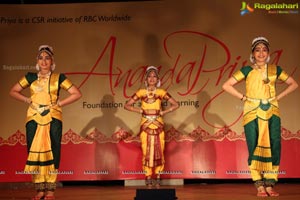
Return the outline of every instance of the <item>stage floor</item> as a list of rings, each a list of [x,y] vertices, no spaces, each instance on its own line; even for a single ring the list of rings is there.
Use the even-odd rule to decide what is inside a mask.
[[[190,183],[179,186],[162,186],[159,188],[170,189],[175,189],[178,200],[231,200],[235,199],[242,200],[251,200],[262,199],[257,197],[256,196],[256,191],[252,183]],[[104,183],[97,185],[92,185],[87,183],[83,184],[63,184],[56,189],[56,200],[134,200],[137,189],[148,189],[143,186],[136,187],[132,186],[123,186],[119,184]],[[33,189],[30,187],[12,187],[12,184],[8,187],[3,187],[3,182],[0,191],[0,199],[7,200],[13,199],[16,200],[28,200],[35,194]],[[299,200],[300,196],[300,183],[278,183],[276,186],[276,190],[280,193],[280,197],[266,198],[269,199]]]

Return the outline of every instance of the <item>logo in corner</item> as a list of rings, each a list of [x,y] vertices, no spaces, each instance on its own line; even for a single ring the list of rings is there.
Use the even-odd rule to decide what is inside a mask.
[[[245,2],[242,2],[242,6],[240,10],[242,11],[240,13],[242,16],[246,14],[254,11],[254,9],[253,8],[249,6],[250,5]]]

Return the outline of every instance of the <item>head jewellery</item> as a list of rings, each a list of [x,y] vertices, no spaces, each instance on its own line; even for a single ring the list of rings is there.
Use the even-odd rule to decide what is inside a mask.
[[[255,59],[252,54],[255,48],[258,44],[264,44],[268,50],[269,52],[270,45],[268,39],[264,37],[257,37],[253,39],[251,47],[251,51],[252,53],[250,55],[250,61],[251,63],[255,63]],[[270,57],[269,55],[266,61],[268,63],[270,61]]]
[[[44,51],[48,53],[49,55],[53,56],[54,55],[53,50],[53,48],[51,46],[47,45],[41,45],[39,48],[39,54],[38,55],[42,52]]]
[[[268,40],[264,37],[257,37],[253,39],[251,48],[252,52],[253,52],[256,46],[261,43],[265,45],[269,51],[269,49],[270,45]]]

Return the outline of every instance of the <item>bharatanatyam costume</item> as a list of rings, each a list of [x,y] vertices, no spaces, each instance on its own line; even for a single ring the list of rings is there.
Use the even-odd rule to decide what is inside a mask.
[[[154,173],[159,176],[159,174],[163,172],[165,162],[164,155],[164,150],[165,142],[164,138],[165,134],[163,129],[164,123],[162,118],[160,115],[162,99],[168,101],[168,99],[172,97],[164,90],[158,88],[154,91],[149,92],[147,89],[140,89],[131,97],[136,101],[140,99],[141,101],[142,116],[141,120],[140,135],[143,157],[142,163],[143,165],[143,169],[146,173],[145,176],[148,177],[152,175],[152,171],[154,168]]]
[[[27,146],[28,150],[28,156],[24,172],[27,173],[32,174],[33,181],[38,191],[54,191],[56,187],[57,171],[60,161],[61,140],[62,134],[62,112],[61,107],[57,105],[59,94],[61,88],[68,90],[73,84],[68,80],[64,74],[49,73],[47,78],[41,79],[38,77],[38,73],[28,73],[18,82],[23,88],[30,87],[31,98],[32,102],[29,107],[27,112],[26,127]]]
[[[248,163],[253,181],[254,181],[257,186],[263,185],[270,186],[274,186],[278,179],[279,166],[280,162],[281,142],[281,123],[278,103],[276,99],[275,86],[276,80],[286,81],[289,77],[286,72],[283,71],[281,67],[275,65],[267,64],[267,69],[262,68],[260,69],[249,66],[244,67],[232,76],[238,81],[245,79],[246,83],[246,100],[244,103],[244,107],[243,122],[249,154]]]

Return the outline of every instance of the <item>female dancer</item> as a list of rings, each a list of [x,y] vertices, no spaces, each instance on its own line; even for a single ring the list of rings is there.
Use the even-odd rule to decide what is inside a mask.
[[[245,66],[233,74],[231,78],[224,83],[223,88],[225,91],[238,98],[244,102],[244,110],[243,121],[249,155],[248,160],[248,164],[250,169],[251,175],[257,189],[257,196],[280,196],[273,188],[278,179],[278,174],[280,161],[281,141],[281,122],[279,112],[278,101],[297,88],[297,84],[294,79],[287,74],[281,67],[268,63],[270,59],[270,49],[269,41],[264,37],[258,37],[253,40],[251,50],[250,60],[253,64],[250,66]],[[242,80],[246,80],[246,91],[245,95],[238,91],[233,86]],[[277,95],[275,85],[277,78],[289,86]]]
[[[26,133],[28,156],[24,172],[32,174],[33,182],[34,182],[37,193],[33,200],[44,199],[54,199],[54,192],[56,188],[57,171],[60,163],[60,155],[62,131],[62,107],[71,103],[77,100],[81,97],[81,93],[64,74],[53,73],[55,67],[53,49],[47,45],[43,45],[38,48],[37,63],[36,67],[38,71],[37,73],[28,73],[23,77],[11,88],[10,95],[17,100],[30,104],[27,113]],[[59,92],[61,88],[67,91],[70,94],[65,98],[61,100],[59,98]],[[30,97],[27,97],[21,92],[26,88],[30,87]]]
[[[153,186],[151,185],[159,186],[161,182],[160,178],[160,174],[163,172],[165,160],[164,159],[164,129],[164,123],[162,117],[164,115],[175,110],[179,107],[178,103],[172,98],[170,94],[163,89],[159,88],[160,84],[158,70],[155,66],[151,66],[146,69],[145,78],[145,89],[139,89],[131,98],[125,105],[125,109],[130,111],[139,113],[142,115],[141,120],[140,135],[143,157],[142,163],[146,178],[145,182],[147,186]],[[169,108],[165,110],[162,110],[162,106],[161,104],[163,100],[167,101],[171,104]],[[134,107],[133,105],[137,100],[141,100],[141,107]],[[152,179],[153,171],[155,175],[155,180]]]

